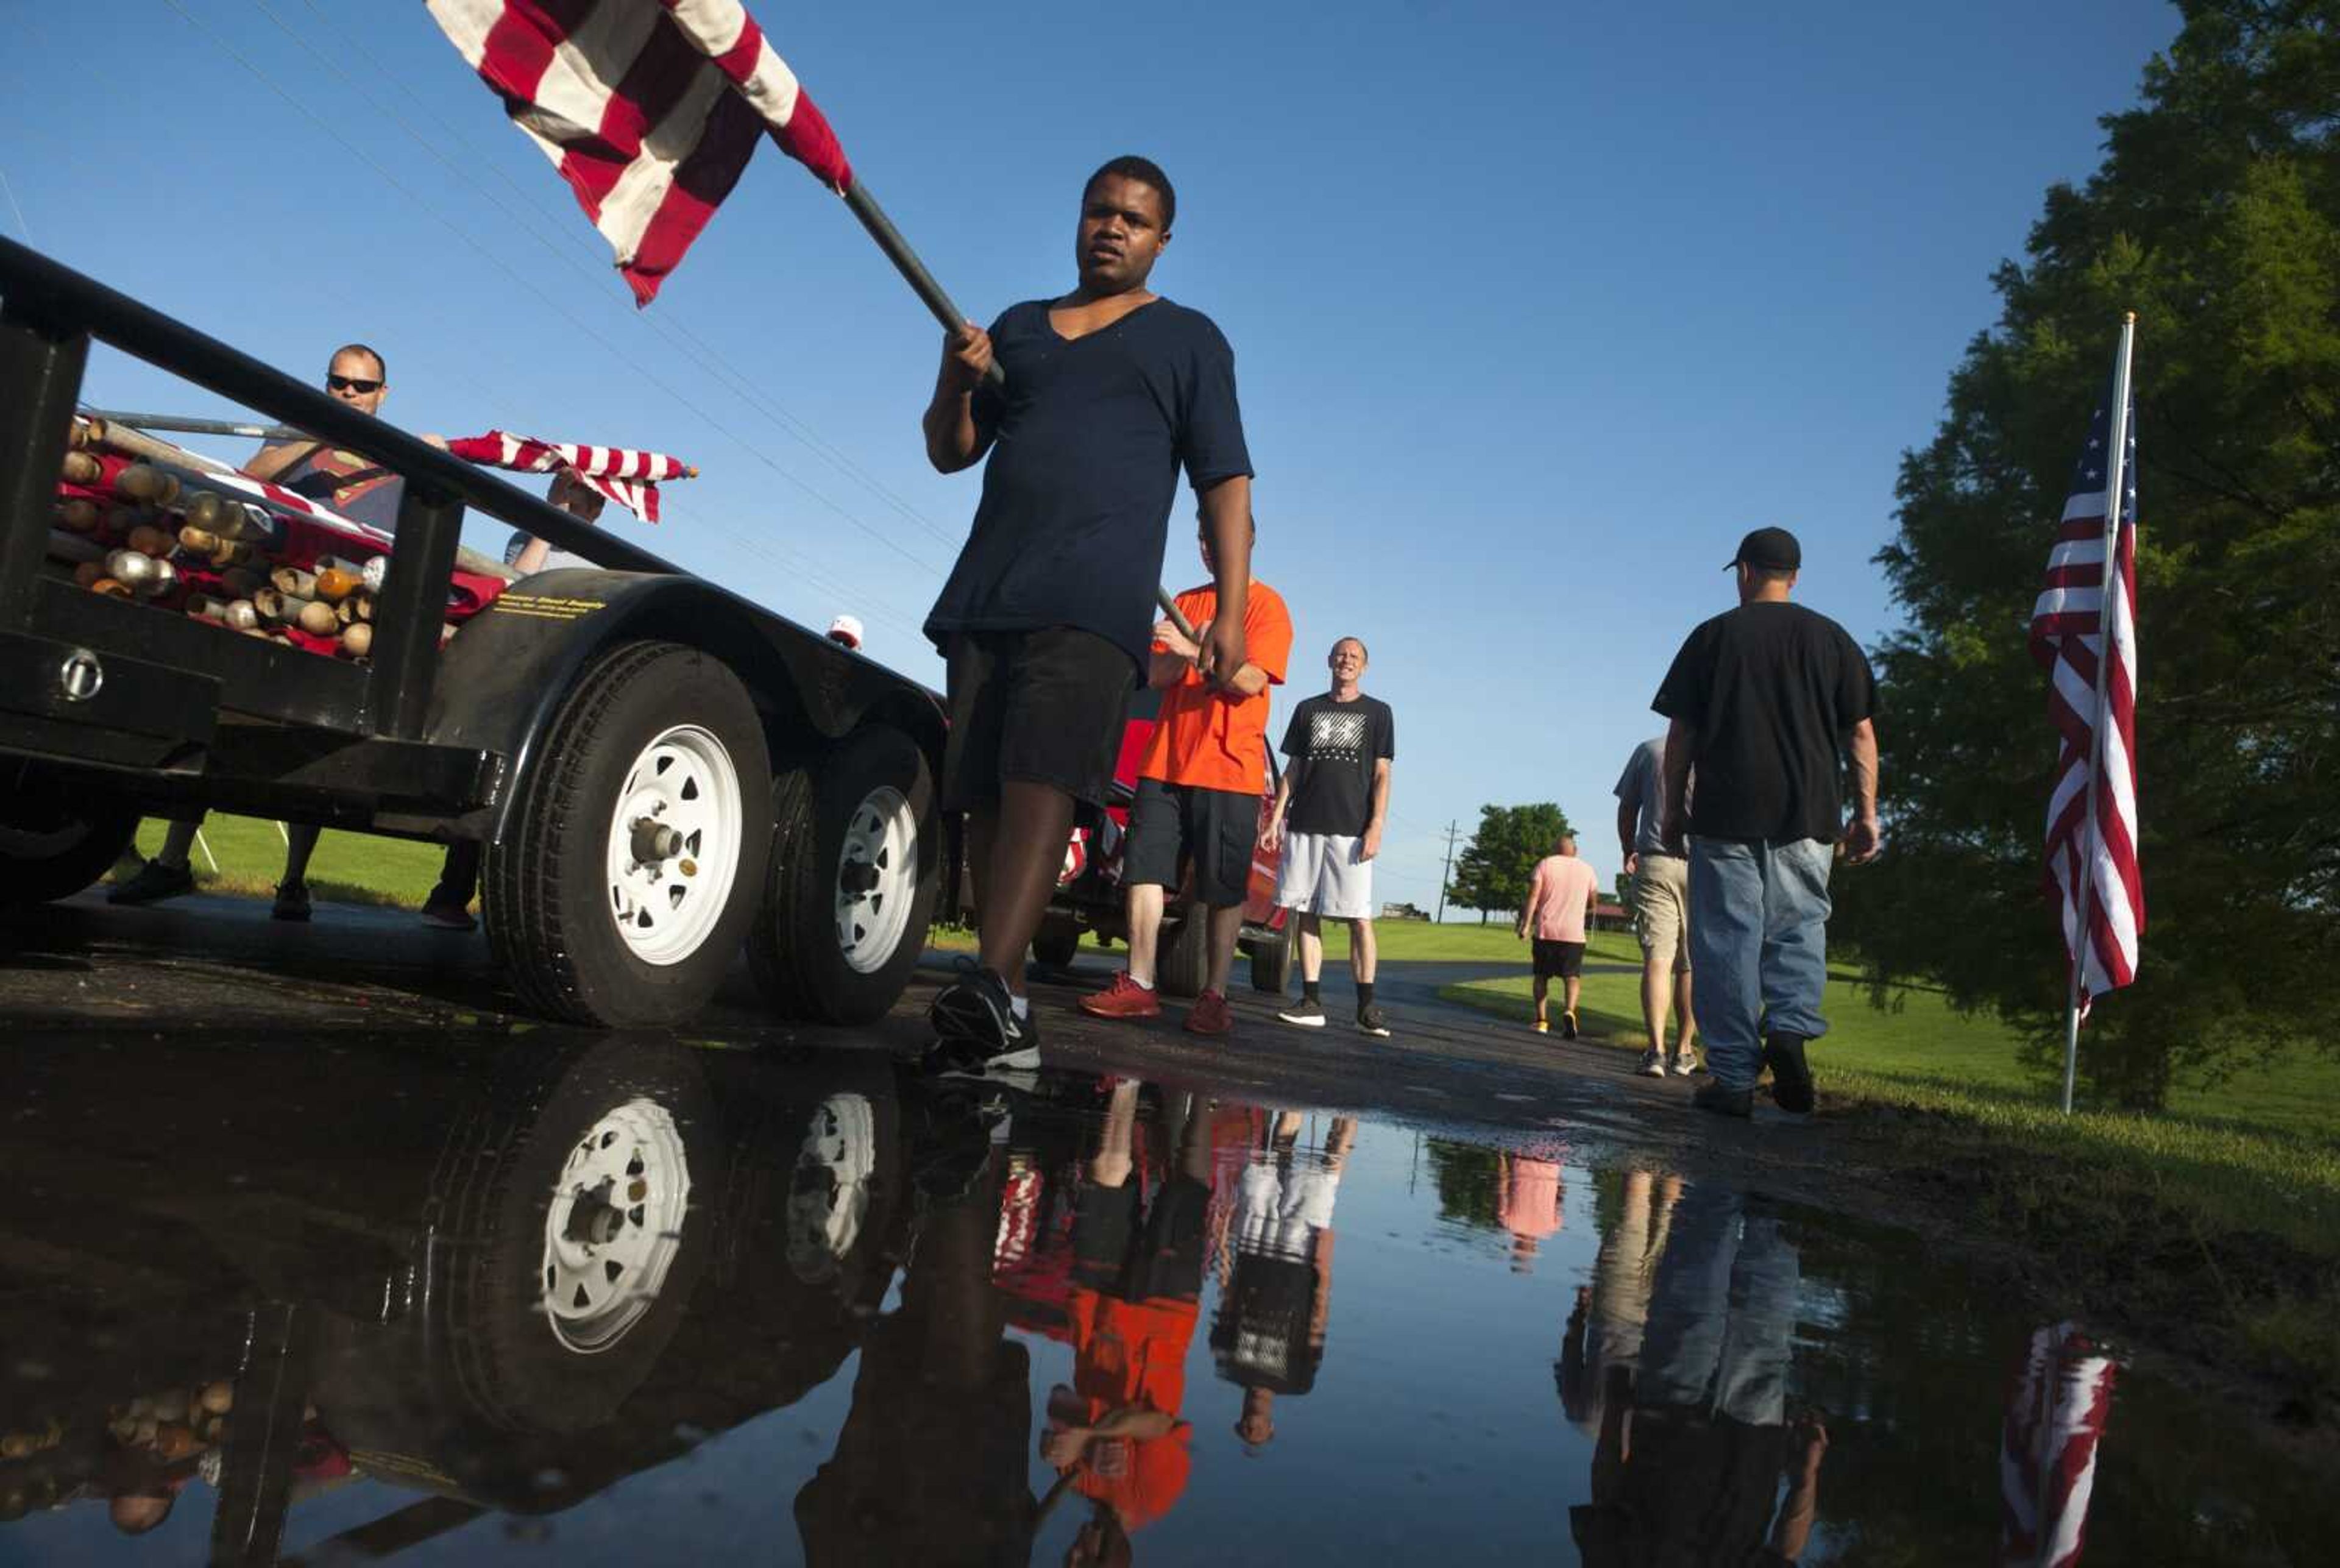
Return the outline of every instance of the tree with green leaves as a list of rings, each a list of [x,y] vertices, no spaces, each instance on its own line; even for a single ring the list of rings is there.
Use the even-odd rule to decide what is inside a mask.
[[[2041,878],[2044,821],[2055,743],[2025,632],[2078,444],[2105,387],[2121,313],[2138,312],[2140,816],[2147,922],[2137,985],[2099,1000],[2083,1036],[2082,1071],[2102,1102],[2156,1107],[2177,1074],[2208,1078],[2302,1038],[2340,1049],[2333,1021],[2340,911],[2340,5],[2332,0],[2182,0],[2183,32],[2146,70],[2140,107],[2105,118],[2107,158],[2084,188],[2051,188],[2022,262],[2004,263],[1995,279],[2003,311],[1951,376],[1946,417],[1930,445],[1903,454],[1896,538],[1879,557],[1909,623],[1878,650],[1890,852],[1875,867],[1840,878],[1837,932],[1858,946],[1880,980],[1933,977],[1960,1006],[1989,1007],[2031,1029],[2042,1065],[2059,1052],[2067,968]]]
[[[1533,869],[1561,835],[1572,831],[1567,816],[1556,803],[1544,802],[1510,807],[1482,805],[1479,829],[1457,858],[1446,895],[1455,902],[1480,910],[1482,925],[1493,911],[1514,911],[1525,903]]]

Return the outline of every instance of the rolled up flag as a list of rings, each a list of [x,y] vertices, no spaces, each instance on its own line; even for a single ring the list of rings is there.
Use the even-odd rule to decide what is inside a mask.
[[[639,305],[647,305],[736,184],[763,133],[840,195],[853,184],[852,170],[828,124],[738,0],[601,0],[596,5],[548,4],[545,0],[427,0],[428,10],[470,65],[504,102],[509,116],[551,160],[612,250]]]
[[[481,435],[451,440],[447,448],[452,455],[479,464],[519,471],[547,472],[570,471],[586,485],[649,522],[659,521],[658,481],[697,477],[698,470],[671,456],[645,451],[548,442],[492,430]]]

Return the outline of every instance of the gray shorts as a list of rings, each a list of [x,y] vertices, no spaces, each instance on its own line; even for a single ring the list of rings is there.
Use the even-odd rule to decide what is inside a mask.
[[[1289,832],[1284,837],[1277,891],[1277,904],[1301,912],[1343,919],[1370,919],[1376,914],[1373,898],[1373,861],[1359,858],[1362,836],[1352,836]]]

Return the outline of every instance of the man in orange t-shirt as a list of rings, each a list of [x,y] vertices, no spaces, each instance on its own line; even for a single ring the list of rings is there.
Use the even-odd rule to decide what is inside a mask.
[[[1152,1017],[1162,1010],[1155,989],[1156,948],[1167,889],[1180,886],[1182,861],[1193,861],[1195,898],[1208,909],[1207,980],[1184,1024],[1187,1032],[1219,1037],[1233,1027],[1225,992],[1241,926],[1264,788],[1270,686],[1283,682],[1294,634],[1288,610],[1276,590],[1254,578],[1244,616],[1246,661],[1231,680],[1216,686],[1205,681],[1196,669],[1200,649],[1166,620],[1156,626],[1149,670],[1149,685],[1164,691],[1159,719],[1144,754],[1124,852],[1130,959],[1108,990],[1081,998],[1083,1011],[1108,1018]],[[1203,637],[1216,611],[1216,590],[1206,585],[1177,595],[1177,608]],[[1205,570],[1215,571],[1208,532],[1198,540]]]

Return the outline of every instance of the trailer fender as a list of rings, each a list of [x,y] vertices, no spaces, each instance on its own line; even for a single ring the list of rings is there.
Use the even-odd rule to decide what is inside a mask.
[[[462,627],[444,650],[425,725],[430,741],[494,751],[506,760],[482,827],[485,839],[501,835],[516,793],[511,785],[529,766],[579,673],[600,653],[620,642],[656,639],[698,647],[723,660],[748,685],[765,723],[776,767],[800,761],[871,722],[888,723],[913,737],[940,769],[945,723],[936,696],[908,679],[828,640],[693,576],[560,568],[522,579]]]

